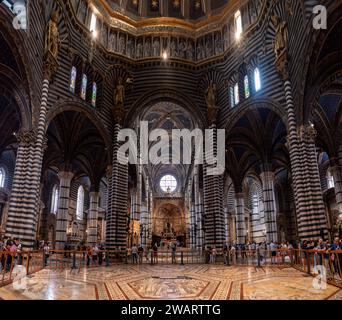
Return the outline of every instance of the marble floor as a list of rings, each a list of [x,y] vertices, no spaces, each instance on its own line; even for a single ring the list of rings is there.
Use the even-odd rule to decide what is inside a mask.
[[[332,285],[327,285],[326,289],[318,290],[313,287],[313,278],[299,271],[289,267],[229,267],[221,265],[155,266],[145,265],[141,266],[119,265],[118,266],[73,270],[56,271],[45,269],[21,280],[20,285],[15,282],[0,289],[0,299],[9,300],[124,300],[162,299],[197,300],[320,300],[328,299],[342,300],[342,290]]]

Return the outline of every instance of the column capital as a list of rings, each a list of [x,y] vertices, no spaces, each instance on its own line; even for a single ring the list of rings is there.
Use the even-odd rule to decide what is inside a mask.
[[[298,135],[301,141],[310,142],[314,142],[316,138],[317,134],[317,132],[313,124],[303,124],[305,125],[300,125],[297,130],[298,130]]]
[[[34,129],[26,131],[21,131],[15,135],[19,143],[28,144],[34,143],[36,141],[37,131]]]
[[[90,191],[89,196],[91,198],[98,198],[99,196],[99,192],[97,191]]]
[[[65,171],[61,171],[58,174],[58,178],[59,176],[60,180],[64,180],[71,181],[74,176],[74,173]]]
[[[272,171],[264,171],[260,173],[260,177],[262,181],[274,181],[275,179],[275,173]]]

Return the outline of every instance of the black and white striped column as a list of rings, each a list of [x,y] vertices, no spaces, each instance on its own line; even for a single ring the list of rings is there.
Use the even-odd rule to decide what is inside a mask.
[[[207,173],[212,169],[206,160],[203,166],[204,200],[205,222],[205,245],[214,246],[217,248],[222,248],[225,241],[225,228],[224,223],[223,200],[223,179],[222,175],[211,175]],[[213,144],[211,149],[206,145],[205,155],[205,159],[209,159],[212,158],[212,153],[217,156],[217,129],[215,123],[210,126],[210,140]]]
[[[36,131],[26,131],[17,134],[18,145],[15,169],[13,178],[11,194],[8,211],[5,236],[7,237],[20,239],[25,247],[33,247],[35,238],[36,224],[36,203],[30,180],[29,180],[28,175],[30,171],[30,154],[34,149],[36,138]]]
[[[202,195],[200,191],[199,184],[199,167],[200,166],[196,165],[194,171],[194,177],[195,208],[195,222],[194,235],[196,242],[196,249],[198,250],[202,250],[204,242],[204,237],[202,225],[204,211]]]
[[[245,244],[246,242],[247,236],[247,232],[245,218],[245,206],[244,193],[240,192],[236,192],[235,194],[236,200],[236,226],[237,240],[237,244]]]
[[[57,216],[56,231],[56,239],[55,248],[58,250],[63,250],[66,242],[67,242],[67,236],[68,216],[69,212],[70,190],[71,182],[74,175],[72,172],[61,172],[58,174],[60,182],[60,186],[58,206]]]
[[[118,134],[121,129],[121,125],[116,123],[114,130],[113,154],[112,172],[110,194],[108,199],[111,203],[108,206],[108,210],[106,228],[106,245],[107,249],[126,249],[127,227],[127,216],[128,194],[128,165],[120,163],[118,159],[118,151],[121,145],[117,138]]]
[[[266,229],[266,240],[268,243],[273,242],[278,242],[277,221],[277,216],[275,198],[274,184],[275,178],[274,172],[270,171],[265,171],[260,174],[260,176],[262,183],[263,200],[264,206],[265,221]]]
[[[305,140],[300,141],[298,134],[294,108],[291,83],[288,77],[284,83],[285,89],[286,107],[288,119],[288,142],[294,191],[297,217],[298,237],[303,240],[316,239],[323,233],[324,237],[327,237],[326,219],[324,213],[324,205],[321,196],[321,189],[319,181],[319,176],[316,170],[317,160],[315,153],[315,147],[314,143]]]
[[[87,243],[92,246],[96,244],[98,239],[97,238],[97,234],[98,230],[97,225],[98,219],[99,199],[99,193],[92,190],[89,194],[90,202],[89,211],[89,215],[87,221],[88,226],[87,227],[88,232],[87,233]]]

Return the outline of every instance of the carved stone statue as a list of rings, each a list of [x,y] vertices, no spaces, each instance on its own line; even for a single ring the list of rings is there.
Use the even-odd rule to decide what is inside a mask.
[[[208,88],[207,89],[205,93],[205,97],[208,108],[211,107],[216,107],[217,101],[217,89],[216,84],[213,83],[213,81],[211,81]]]
[[[191,40],[189,40],[187,45],[186,54],[186,58],[189,60],[193,60],[194,56],[194,52],[192,51],[194,51],[193,44]]]
[[[128,57],[129,57],[133,58],[134,56],[134,46],[132,38],[129,37],[127,41],[127,53]]]
[[[153,56],[158,57],[160,56],[160,43],[158,38],[154,40],[153,45]]]
[[[118,52],[124,54],[125,54],[125,36],[123,35],[121,35],[119,39],[119,43]]]
[[[275,28],[274,51],[277,59],[284,53],[288,51],[288,47],[289,41],[287,24],[285,21],[281,21],[279,16],[275,15],[272,16],[272,21],[275,27]]]
[[[142,43],[140,39],[137,44],[136,51],[136,58],[142,58],[142,51],[143,47],[142,49]]]
[[[151,40],[149,39],[147,39],[145,43],[145,57],[150,57],[151,55]]]
[[[185,58],[186,56],[186,46],[185,41],[183,38],[181,41],[180,39],[179,46],[179,57],[181,58]]]
[[[177,57],[177,49],[176,40],[174,39],[171,40],[170,49],[171,57]]]
[[[122,106],[124,105],[125,97],[125,87],[122,82],[123,82],[122,78],[120,77],[118,81],[118,83],[115,90],[114,98],[115,106]]]
[[[112,33],[110,35],[110,39],[109,46],[110,50],[114,52],[116,51],[116,34]]]
[[[218,108],[217,105],[217,86],[211,81],[205,93],[205,98],[208,110],[208,117],[210,122],[212,123],[216,121]]]
[[[212,42],[209,38],[208,40],[207,38],[205,48],[206,57],[209,58],[213,55],[213,47]]]
[[[57,24],[59,16],[57,11],[56,11],[52,13],[51,18],[47,25],[46,29],[45,40],[45,54],[49,53],[53,56],[56,61],[58,56],[58,55],[61,44],[61,42]]]
[[[202,60],[204,57],[204,52],[203,47],[201,41],[198,41],[197,48],[197,60]]]

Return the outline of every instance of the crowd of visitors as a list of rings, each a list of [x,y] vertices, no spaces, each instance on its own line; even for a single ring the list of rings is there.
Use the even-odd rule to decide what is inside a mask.
[[[207,246],[205,252],[206,263],[214,264],[223,260],[223,264],[235,264],[252,260],[266,261],[272,264],[289,262],[293,263],[307,265],[308,259],[313,260],[313,267],[319,265],[323,265],[335,272],[341,273],[342,259],[342,253],[336,253],[337,250],[342,250],[342,239],[337,237],[331,242],[322,239],[306,241],[295,241],[276,243],[277,242],[264,243],[249,242],[245,244],[224,244],[222,249],[217,249],[214,245],[213,247]],[[121,260],[126,259],[127,263],[142,264],[145,260],[154,264],[158,264],[158,250],[162,250],[163,258],[166,252],[171,255],[171,261],[173,264],[177,263],[177,244],[170,242],[167,246],[167,250],[158,247],[157,243],[145,248],[141,245],[133,244],[131,247],[124,251],[118,249],[113,255]],[[9,271],[13,263],[22,264],[23,259],[21,239],[0,239],[1,270]],[[66,246],[63,252],[65,258],[72,258],[72,253],[74,250],[83,255],[83,261],[89,266],[102,265],[105,258],[106,251],[104,245],[97,245],[90,246],[80,245],[73,248]],[[48,242],[41,242],[37,245],[39,250],[43,252],[46,267],[53,248]]]

